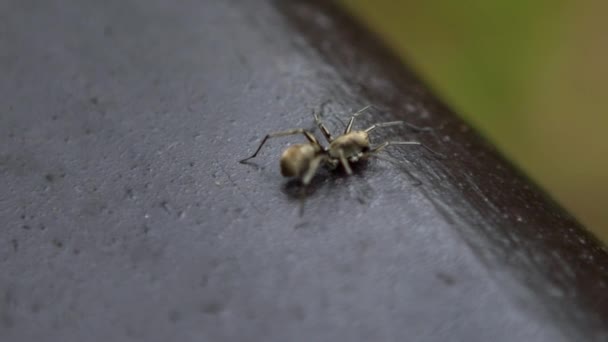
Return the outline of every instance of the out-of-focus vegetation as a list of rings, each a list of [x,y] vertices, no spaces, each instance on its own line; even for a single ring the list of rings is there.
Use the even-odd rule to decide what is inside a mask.
[[[344,5],[376,31],[428,81],[448,103],[498,145],[501,150],[572,212],[598,236],[608,240],[608,184],[608,58],[608,2],[600,0],[496,0],[492,1],[470,0],[453,1],[379,0],[340,0]]]

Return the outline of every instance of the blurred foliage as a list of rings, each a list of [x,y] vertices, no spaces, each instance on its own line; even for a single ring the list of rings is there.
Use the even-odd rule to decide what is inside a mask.
[[[484,1],[480,0],[442,1],[340,0],[344,5],[376,31],[428,81],[446,101],[499,146],[502,151],[571,211],[595,234],[608,242],[608,211],[603,206],[608,200],[608,140],[603,134],[608,125],[608,98],[605,87],[608,77],[608,22],[604,17],[608,10],[608,2],[597,0],[506,0]]]

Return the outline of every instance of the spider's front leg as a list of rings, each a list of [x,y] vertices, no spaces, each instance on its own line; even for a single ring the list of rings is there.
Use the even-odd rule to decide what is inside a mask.
[[[352,175],[353,172],[348,160],[345,155],[344,150],[340,149],[338,153],[339,157],[339,160],[345,171],[349,176]]]
[[[313,109],[313,115],[315,122],[323,135],[326,139],[328,143],[330,143],[334,140],[329,130],[321,120],[318,114]]]
[[[327,156],[323,154],[316,157],[310,162],[308,170],[306,172],[302,178],[302,185],[307,186],[311,181],[323,161],[327,160]]]
[[[254,153],[250,157],[243,159],[238,162],[244,163],[250,159],[256,157],[259,152],[268,139],[273,138],[293,135],[302,134],[308,139],[310,143],[317,146],[321,146],[318,141],[313,134],[304,129],[293,129],[289,130],[278,132],[267,134],[262,140],[260,144]]]

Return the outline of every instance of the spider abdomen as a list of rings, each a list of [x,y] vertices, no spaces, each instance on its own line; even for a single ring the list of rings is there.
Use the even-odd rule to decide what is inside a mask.
[[[281,174],[286,177],[301,177],[308,169],[311,162],[318,153],[318,149],[314,146],[310,144],[295,144],[286,149],[281,156],[280,160]]]

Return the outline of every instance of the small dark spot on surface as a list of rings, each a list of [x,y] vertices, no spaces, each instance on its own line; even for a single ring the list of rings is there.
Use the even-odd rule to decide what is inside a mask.
[[[94,105],[96,105],[100,102],[99,101],[97,97],[91,97],[89,100],[90,103]]]
[[[166,213],[171,214],[172,211],[170,206],[168,202],[169,201],[161,201],[160,205],[161,207]]]
[[[443,283],[449,286],[454,285],[456,281],[452,276],[446,273],[440,272],[435,275],[443,282]]]
[[[250,320],[256,320],[257,318],[257,313],[252,309],[248,310],[245,313],[246,318]]]
[[[294,306],[289,309],[289,312],[291,316],[298,320],[304,320],[306,316],[304,310],[301,306]]]
[[[7,313],[3,313],[1,317],[2,325],[6,328],[12,328],[14,324],[13,318]]]
[[[194,167],[195,165],[196,164],[192,161],[189,163],[190,167]]]
[[[295,225],[294,224],[294,229],[300,229],[304,228],[309,227],[311,226],[311,222],[307,221],[303,221],[301,222],[300,222]]]
[[[19,217],[23,220],[27,219],[26,218],[26,216],[27,215],[23,214]]]
[[[12,239],[11,242],[12,248],[13,246],[13,251],[16,252],[18,251],[19,247],[19,243],[17,239]]]
[[[209,283],[209,279],[208,275],[202,275],[201,280],[199,284],[202,287],[206,287],[208,284]]]
[[[16,307],[17,303],[17,300],[14,295],[12,290],[10,288],[6,290],[4,296],[4,301],[5,307]]]
[[[64,246],[63,242],[57,239],[53,239],[53,241],[52,242],[55,247],[59,248],[63,248]]]
[[[359,253],[359,254],[363,256],[364,255],[368,252],[370,248],[373,244],[373,242],[369,240],[361,240],[357,242],[357,250]]]
[[[105,26],[103,30],[103,34],[105,37],[109,37],[113,36],[114,32],[112,27],[110,26]]]
[[[354,292],[356,288],[354,284],[352,283],[347,283],[340,287],[340,290],[345,293],[350,293]]]
[[[133,189],[129,188],[126,188],[125,191],[125,196],[130,199],[133,199],[134,198],[134,194]]]
[[[45,175],[45,179],[46,181],[51,183],[54,182],[55,178],[54,174],[48,173]]]
[[[80,254],[80,250],[78,248],[74,248],[76,249],[73,249],[73,253],[74,255],[78,255]]]
[[[22,229],[26,230],[30,230],[32,228],[28,225],[22,225]]]
[[[33,303],[30,308],[30,311],[34,314],[39,312],[41,308],[41,305],[38,303]]]
[[[39,228],[42,232],[43,231],[47,228],[46,227],[45,225],[41,223],[39,226]]]
[[[336,265],[336,271],[337,271],[343,274],[348,274],[353,272],[354,268],[352,264],[346,263],[342,263],[344,264],[340,264]]]
[[[86,128],[84,132],[85,132],[86,135],[90,135],[92,132],[93,131],[89,128]]]
[[[181,318],[181,314],[179,311],[175,310],[170,310],[168,314],[168,317],[170,322],[174,323],[178,322]]]
[[[125,329],[125,333],[127,337],[132,338],[140,338],[139,336],[131,326],[126,326]]]
[[[57,121],[58,117],[57,115],[52,115],[51,120],[53,121]]]
[[[216,302],[207,302],[209,303],[204,303],[202,306],[202,310],[204,313],[211,314],[215,315],[222,311],[222,306],[220,303]]]

